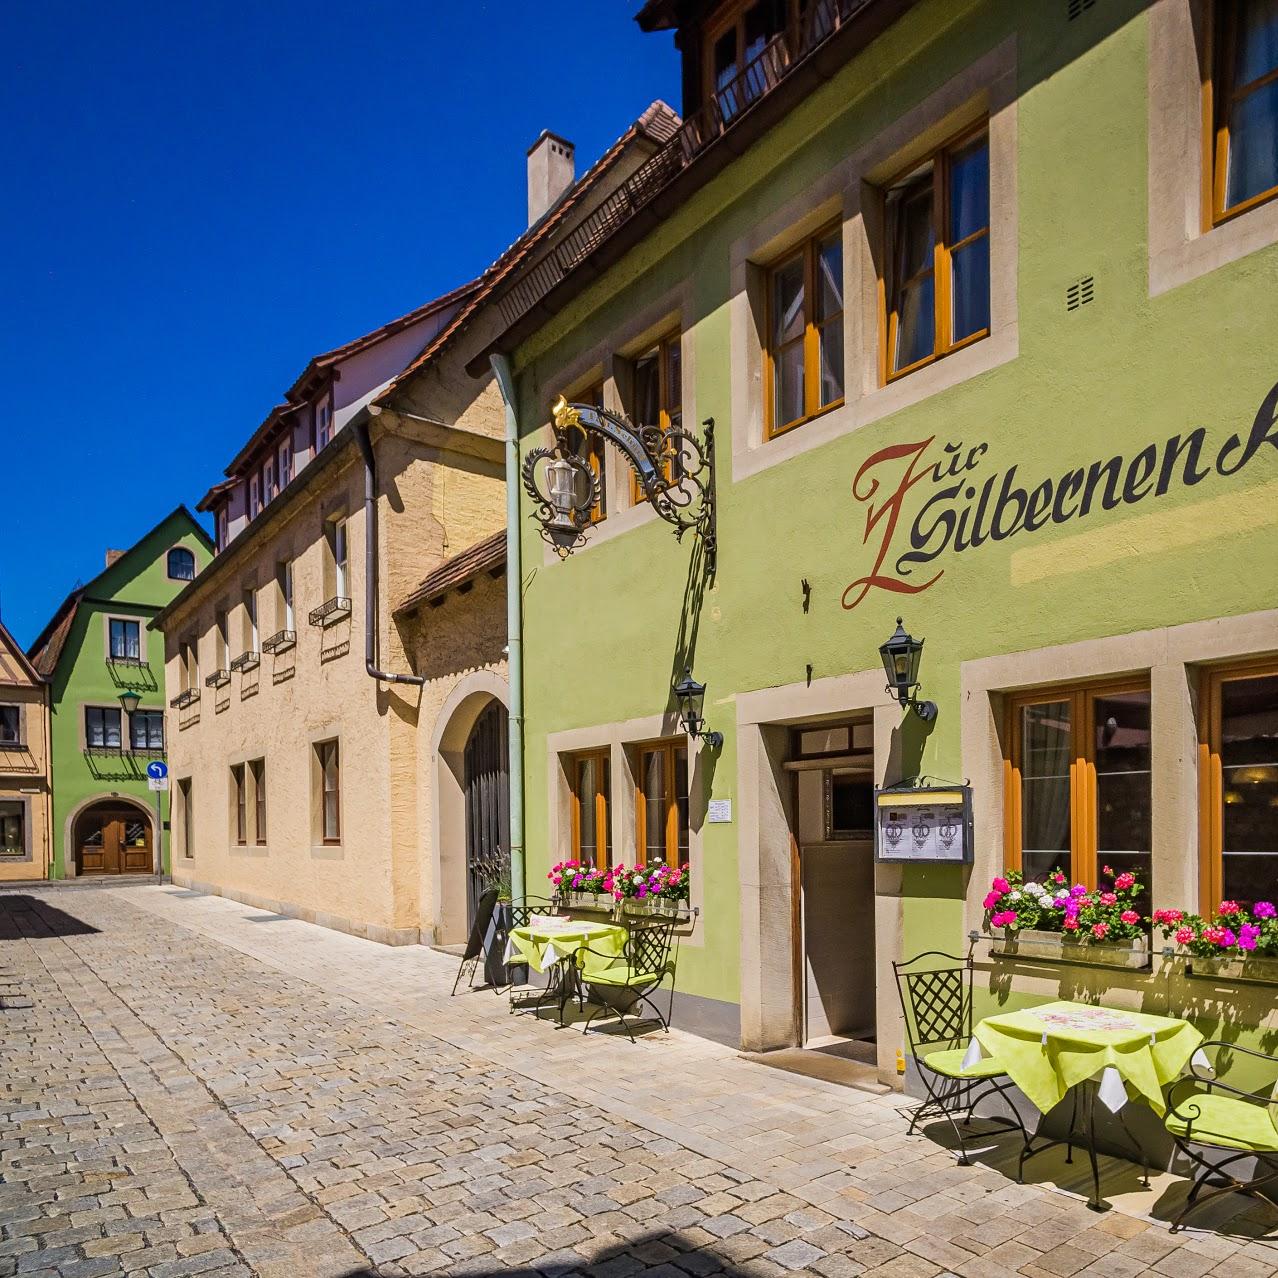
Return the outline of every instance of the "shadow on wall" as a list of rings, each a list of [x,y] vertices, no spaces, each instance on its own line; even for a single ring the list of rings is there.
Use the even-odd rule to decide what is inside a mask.
[[[11,937],[22,936],[34,939],[97,934],[98,929],[55,906],[26,894],[0,892],[0,916],[5,924],[3,934]]]

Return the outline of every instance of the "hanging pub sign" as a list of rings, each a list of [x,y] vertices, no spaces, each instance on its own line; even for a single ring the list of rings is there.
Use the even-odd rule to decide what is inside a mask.
[[[971,787],[966,785],[909,786],[875,789],[875,861],[882,864],[922,862],[972,863],[972,816]]]

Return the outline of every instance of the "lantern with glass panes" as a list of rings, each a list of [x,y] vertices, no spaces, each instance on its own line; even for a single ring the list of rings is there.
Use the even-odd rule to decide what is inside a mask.
[[[634,423],[626,416],[594,405],[570,404],[561,395],[552,406],[555,445],[529,450],[522,468],[523,485],[535,504],[533,518],[539,523],[543,537],[563,559],[583,543],[601,502],[600,480],[579,445],[596,435],[612,443],[627,460],[635,475],[638,492],[674,530],[678,539],[690,531],[703,542],[706,570],[713,573],[716,547],[713,475],[713,419],[707,419],[700,437],[677,422],[667,426]]]
[[[895,697],[903,709],[912,709],[922,721],[929,722],[937,716],[937,706],[932,701],[918,701],[914,691],[920,686],[918,673],[924,641],[914,639],[903,629],[902,618],[898,617],[895,633],[878,649],[888,678],[887,691]]]

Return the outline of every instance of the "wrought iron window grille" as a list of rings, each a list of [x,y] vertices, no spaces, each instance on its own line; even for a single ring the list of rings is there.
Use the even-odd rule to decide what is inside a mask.
[[[280,630],[262,643],[262,652],[272,654],[277,654],[287,651],[295,646],[297,638],[296,632],[292,630]]]
[[[256,651],[245,651],[230,662],[230,670],[243,672],[257,668],[260,663],[260,654]]]
[[[352,605],[350,598],[338,596],[328,600],[311,611],[308,618],[312,626],[325,626],[350,615]]]
[[[108,664],[116,666],[122,666],[140,668],[147,664],[142,658],[135,656],[128,656],[112,653],[108,658]]]
[[[205,682],[205,686],[210,688],[217,689],[227,685],[231,681],[229,669],[219,668],[206,677]]]
[[[196,686],[185,690],[170,700],[169,707],[181,710],[197,702],[200,696],[200,691]]]
[[[543,537],[562,559],[583,544],[600,497],[600,480],[571,440],[571,432],[604,437],[622,453],[633,470],[645,498],[663,520],[671,524],[678,539],[691,530],[704,544],[707,573],[714,573],[717,546],[714,477],[714,418],[705,419],[701,436],[684,428],[679,418],[668,427],[634,423],[628,416],[587,404],[569,404],[561,395],[553,406],[555,445],[529,451],[523,466],[523,484],[536,506],[533,517],[540,523]]]

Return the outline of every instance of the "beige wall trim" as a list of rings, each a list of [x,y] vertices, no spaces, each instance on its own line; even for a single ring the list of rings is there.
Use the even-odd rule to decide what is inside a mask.
[[[1014,359],[1019,351],[1017,304],[1018,229],[1017,54],[1013,36],[959,74],[803,192],[772,211],[730,247],[730,317],[732,478],[742,480]],[[989,118],[991,249],[991,335],[887,385],[880,385],[880,338],[878,286],[882,220],[882,186],[913,161],[984,116]],[[845,303],[844,345],[845,399],[843,405],[770,441],[764,438],[763,359],[766,265],[836,216],[842,227]]]
[[[609,808],[609,845],[613,862],[633,865],[637,858],[636,789],[638,784],[636,750],[642,744],[685,737],[675,710],[658,714],[570,729],[547,735],[547,762],[550,859],[552,863],[571,856],[571,781],[563,765],[564,757],[587,749],[609,749],[611,788]],[[704,900],[704,865],[703,832],[707,802],[705,770],[701,763],[705,743],[689,738],[689,860],[691,867],[690,904],[699,908]],[[690,931],[681,935],[681,945],[700,947],[705,943],[704,920],[697,914]]]
[[[1148,158],[1149,294],[1154,297],[1278,241],[1278,200],[1272,200],[1215,227],[1204,229],[1203,102],[1200,66],[1208,12],[1206,0],[1157,0],[1148,13]]]
[[[467,741],[480,715],[494,700],[509,708],[509,689],[507,679],[489,669],[477,669],[468,674],[453,687],[435,719],[430,748],[433,797],[431,825],[432,852],[425,870],[429,881],[428,910],[421,929],[423,936],[429,934],[436,943],[447,944],[466,939],[468,905],[464,754]]]
[[[63,846],[66,851],[63,868],[65,877],[72,878],[77,876],[76,851],[73,841],[75,825],[80,816],[89,808],[100,803],[122,804],[134,808],[146,818],[152,833],[152,850],[156,848],[159,835],[156,825],[154,808],[129,795],[105,792],[87,798],[73,808],[64,821]]]
[[[339,915],[311,909],[284,901],[274,900],[250,891],[199,881],[176,870],[171,877],[174,884],[195,891],[236,901],[248,906],[338,931],[389,946],[414,945],[422,942],[417,928],[394,928],[352,920]]]
[[[1259,612],[967,661],[961,664],[961,731],[963,770],[970,778],[973,791],[975,847],[966,896],[965,929],[980,929],[983,913],[979,902],[985,884],[1004,867],[1003,798],[1002,693],[1137,673],[1149,675],[1151,688],[1152,768],[1152,891],[1154,907],[1194,905],[1198,898],[1197,738],[1196,721],[1197,670],[1212,664],[1278,652],[1278,609]]]
[[[858,712],[871,711],[874,725],[874,776],[880,786],[901,777],[901,709],[887,694],[881,669],[738,694],[736,701],[738,828],[738,875],[741,886],[741,1036],[743,1049],[757,1051],[796,1044],[802,1034],[792,959],[797,946],[792,907],[796,886],[793,880],[791,842],[793,823],[791,777],[783,768],[790,726],[841,719]],[[876,999],[879,1074],[886,1081],[895,1081],[894,1044],[899,1041],[899,1012],[891,963],[901,959],[902,913],[900,867],[875,867]]]

